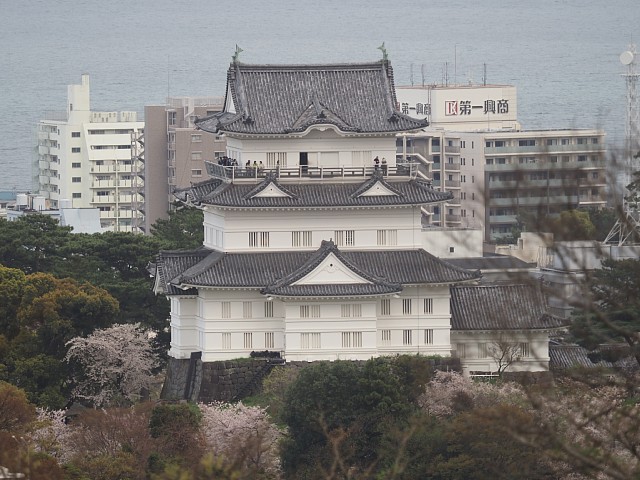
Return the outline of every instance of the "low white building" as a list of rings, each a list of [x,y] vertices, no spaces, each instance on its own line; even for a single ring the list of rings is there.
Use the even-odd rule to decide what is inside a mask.
[[[227,137],[227,156],[238,160],[239,167],[208,164],[212,178],[180,192],[180,199],[204,209],[204,246],[194,251],[161,252],[157,261],[155,290],[171,299],[171,358],[188,360],[195,354],[204,362],[247,357],[254,351],[276,351],[289,362],[346,359],[361,360],[400,353],[449,356],[470,341],[452,328],[452,287],[476,284],[481,274],[449,264],[443,259],[474,255],[482,237],[478,230],[450,232],[430,227],[423,207],[449,202],[452,193],[433,190],[428,180],[421,178],[414,163],[395,163],[396,134],[424,129],[426,121],[413,119],[397,110],[391,65],[385,60],[366,64],[338,65],[247,65],[235,61],[230,65],[224,112],[196,121],[198,128]],[[526,363],[526,369],[545,370],[549,356],[543,345],[545,337],[535,337],[541,341],[526,352],[541,355],[542,364]],[[510,303],[518,302],[517,292],[509,291]],[[472,358],[460,354],[463,365]],[[439,258],[428,252],[433,247]]]

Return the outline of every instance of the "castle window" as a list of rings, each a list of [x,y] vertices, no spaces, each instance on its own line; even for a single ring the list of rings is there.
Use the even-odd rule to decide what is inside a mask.
[[[253,347],[252,334],[251,332],[245,332],[244,335],[244,348],[247,349],[252,349]]]
[[[385,329],[381,331],[381,339],[383,344],[385,345],[389,345],[391,342],[391,330],[389,329]]]
[[[377,246],[393,246],[397,245],[397,230],[377,230]]]
[[[312,246],[312,231],[292,231],[292,247],[308,247]]]
[[[433,329],[424,329],[424,336],[423,341],[425,345],[432,344],[433,344],[434,333]]]
[[[222,333],[222,349],[231,349],[231,333]]]
[[[274,332],[265,332],[265,346],[264,344],[265,349],[273,349],[275,344],[274,337]]]
[[[391,312],[391,300],[389,299],[382,299],[380,302],[380,315],[383,316],[390,316]]]
[[[335,242],[337,246],[353,246],[354,242],[355,230],[341,230],[339,231],[334,231]]]
[[[405,329],[404,331],[403,329],[403,345],[412,345],[412,330]]]
[[[249,247],[269,247],[269,232],[249,232]]]
[[[301,349],[321,349],[321,338],[320,333],[301,333]]]

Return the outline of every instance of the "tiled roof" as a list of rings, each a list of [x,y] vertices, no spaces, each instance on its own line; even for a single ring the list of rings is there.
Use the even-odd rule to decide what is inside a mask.
[[[262,290],[262,294],[269,294],[287,296],[331,296],[348,294],[353,295],[375,295],[397,293],[403,290],[400,284],[392,284],[382,278],[374,276],[363,270],[343,255],[332,240],[322,242],[321,247],[315,252],[298,268]],[[295,283],[310,273],[326,259],[332,253],[337,260],[358,276],[372,283],[366,284],[295,285]]]
[[[225,111],[196,121],[197,127],[205,131],[250,134],[286,134],[300,132],[315,124],[331,124],[345,132],[370,133],[399,132],[419,129],[428,126],[427,120],[417,120],[398,111],[392,68],[388,61],[359,64],[299,65],[252,65],[235,62],[230,65],[227,76],[227,95],[231,95],[236,113]]]
[[[317,251],[312,252],[306,251],[239,253],[224,253],[208,250],[199,250],[195,252],[184,252],[182,256],[172,252],[161,252],[158,257],[158,274],[167,286],[160,290],[172,295],[183,292],[175,286],[182,284],[193,286],[228,288],[252,288],[263,289],[300,270],[316,255]],[[433,284],[448,284],[473,280],[479,277],[478,272],[472,272],[450,265],[421,249],[411,250],[381,251],[340,251],[341,258],[359,272],[366,274],[368,278],[377,278],[380,285]],[[210,252],[203,256],[203,251]],[[197,256],[199,261],[192,261]]]
[[[156,293],[164,293],[170,295],[187,294],[187,291],[178,288],[170,281],[183,272],[196,265],[204,259],[212,252],[207,249],[202,248],[192,251],[163,251],[157,256],[157,260],[155,264],[156,286]],[[193,294],[198,292],[188,292]]]
[[[536,263],[528,263],[515,257],[508,255],[486,255],[482,257],[475,257],[448,259],[448,262],[463,268],[477,270],[491,270],[524,269],[531,269],[536,268]]]
[[[545,300],[538,288],[534,285],[524,284],[522,285],[482,285],[472,286],[460,285],[451,288],[451,298],[452,330],[509,330],[558,328],[569,324],[566,320],[547,314]]]
[[[609,368],[613,367],[613,364],[604,360],[594,364],[588,357],[588,351],[583,347],[576,345],[549,345],[550,369],[553,370],[562,370],[574,367],[586,367],[591,368],[598,366]]]
[[[176,195],[179,199],[197,204],[206,204],[224,207],[259,208],[280,207],[292,208],[325,207],[391,206],[421,205],[445,201],[452,198],[452,193],[436,191],[427,182],[417,179],[389,182],[374,175],[374,179],[368,179],[360,183],[325,182],[319,183],[288,183],[284,186],[271,176],[265,178],[259,186],[249,183],[227,183],[214,179],[196,184],[192,187],[176,191]],[[377,180],[398,195],[357,196],[373,182]],[[289,193],[289,197],[253,196],[271,183],[275,184],[284,192]]]

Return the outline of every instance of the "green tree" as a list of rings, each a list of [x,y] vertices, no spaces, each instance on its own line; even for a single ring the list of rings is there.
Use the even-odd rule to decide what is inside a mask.
[[[167,250],[182,249],[193,249],[202,246],[204,240],[203,225],[203,212],[199,209],[179,204],[169,212],[169,219],[159,219],[151,228],[151,234],[162,243],[162,248]]]
[[[323,362],[304,368],[287,392],[284,411],[284,421],[289,429],[290,437],[283,451],[283,464],[287,474],[297,478],[308,474],[310,478],[321,478],[320,472],[330,470],[336,458],[335,445],[340,445],[340,456],[361,471],[365,471],[377,462],[378,456],[377,451],[384,432],[405,422],[414,408],[406,383],[394,368],[392,359],[379,358],[370,360],[361,366],[349,361]]]
[[[590,296],[586,298],[570,329],[571,334],[575,336],[579,344],[590,350],[598,349],[600,345],[610,343],[623,343],[627,348],[619,349],[609,349],[610,360],[615,360],[621,356],[632,355],[640,366],[640,306],[640,260],[636,259],[615,260],[605,259],[602,263],[602,268],[594,271],[592,276],[588,281],[587,285]]]

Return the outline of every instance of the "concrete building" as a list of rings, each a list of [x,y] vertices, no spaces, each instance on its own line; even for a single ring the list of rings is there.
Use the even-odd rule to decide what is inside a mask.
[[[430,120],[430,127],[417,135],[403,135],[398,140],[398,156],[422,163],[435,188],[452,193],[454,198],[442,207],[435,207],[429,211],[432,224],[446,226],[483,226],[487,243],[510,234],[518,224],[517,217],[523,214],[552,214],[564,210],[583,207],[605,207],[608,193],[605,134],[601,129],[522,130],[517,120],[516,90],[514,86],[494,85],[451,86],[401,87],[397,89],[400,106],[411,116]]]
[[[168,99],[167,105],[159,105],[145,106],[145,221],[144,230],[148,233],[151,227],[158,219],[166,218],[171,204],[174,200],[173,193],[175,189],[184,188],[194,183],[203,181],[207,176],[204,161],[215,161],[226,154],[225,140],[217,135],[196,130],[194,126],[195,119],[211,115],[222,110],[223,99],[218,97],[177,97]]]
[[[47,203],[47,208],[58,209],[63,200],[70,200],[72,208],[99,208],[101,228],[113,231],[138,232],[143,222],[143,198],[144,178],[143,165],[135,142],[143,133],[144,123],[137,120],[137,113],[133,111],[91,112],[89,75],[84,74],[80,85],[68,85],[67,111],[56,114],[50,114],[38,123],[38,156],[37,161],[38,183],[37,190]]]

